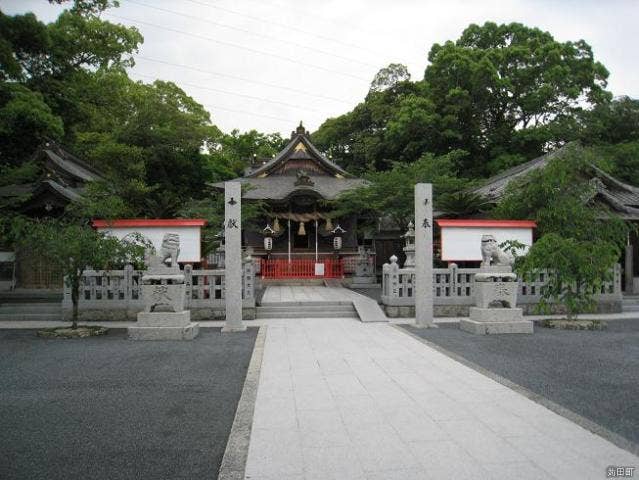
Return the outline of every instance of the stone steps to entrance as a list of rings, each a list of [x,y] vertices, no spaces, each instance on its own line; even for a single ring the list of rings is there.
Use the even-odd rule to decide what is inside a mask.
[[[27,305],[44,303],[48,304],[55,303],[59,304],[62,300],[62,292],[57,290],[44,290],[19,289],[9,292],[0,292],[0,305],[13,304],[29,304]]]
[[[321,278],[317,279],[266,279],[262,278],[260,281],[262,285],[266,287],[271,286],[323,286],[325,281]]]
[[[21,301],[9,302],[0,304],[0,321],[60,321],[62,318],[62,309],[60,301],[52,302],[47,302],[43,301],[47,296],[38,298],[39,301],[27,302],[21,297]]]
[[[622,301],[622,311],[627,312],[639,312],[639,296],[634,296],[624,295]]]
[[[334,301],[330,302],[324,301],[295,301],[273,302],[264,302],[260,303],[260,306],[267,307],[323,307],[323,308],[331,306],[352,306],[352,302],[347,300],[342,300],[338,301]]]
[[[60,303],[46,303],[9,303],[0,305],[0,314],[19,313],[56,313],[62,310]]]
[[[278,303],[280,304],[263,305],[256,308],[256,319],[277,318],[358,318],[358,315],[352,303],[342,302],[331,304],[316,302],[320,304],[310,305],[309,303],[293,302],[286,304]]]
[[[0,321],[61,321],[62,317],[61,313],[0,313]]]
[[[368,297],[339,286],[275,286],[271,285],[266,288],[261,302],[257,308],[256,318],[354,318],[364,322],[387,322],[387,318],[375,300]],[[264,310],[265,307],[279,307],[279,310]]]

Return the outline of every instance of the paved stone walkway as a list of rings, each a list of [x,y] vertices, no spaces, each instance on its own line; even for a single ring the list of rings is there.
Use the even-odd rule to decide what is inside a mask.
[[[317,285],[319,286],[267,286],[262,300],[262,304],[300,302],[323,302],[350,301],[351,298],[350,291],[344,288],[334,288]]]
[[[609,465],[639,466],[638,458],[496,382],[434,350],[389,324],[367,324],[351,319],[269,320],[245,477],[255,480],[320,479],[471,479],[604,479]]]

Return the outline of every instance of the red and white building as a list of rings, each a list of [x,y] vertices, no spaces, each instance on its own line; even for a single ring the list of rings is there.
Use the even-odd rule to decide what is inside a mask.
[[[121,239],[136,233],[141,235],[152,243],[156,250],[160,249],[164,235],[168,233],[174,233],[180,235],[180,250],[178,258],[178,263],[198,263],[202,262],[201,239],[201,229],[207,224],[207,220],[199,219],[119,219],[115,220],[93,220],[93,227],[98,230]]]
[[[478,219],[438,219],[435,223],[439,226],[440,235],[441,261],[450,263],[481,262],[481,239],[483,235],[493,235],[499,244],[506,241],[517,241],[527,247],[518,254],[524,254],[532,244],[536,225],[535,221],[523,220],[500,220]]]

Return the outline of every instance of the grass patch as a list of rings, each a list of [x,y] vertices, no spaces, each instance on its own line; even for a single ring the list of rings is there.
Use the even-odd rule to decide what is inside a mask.
[[[545,319],[539,323],[541,327],[548,328],[566,330],[579,330],[602,331],[607,329],[607,323],[599,320],[579,320],[557,319]]]
[[[75,338],[85,338],[95,336],[105,335],[108,331],[109,328],[97,326],[79,326],[75,329],[68,327],[62,327],[42,329],[37,332],[37,336],[45,338],[60,338],[64,339]]]

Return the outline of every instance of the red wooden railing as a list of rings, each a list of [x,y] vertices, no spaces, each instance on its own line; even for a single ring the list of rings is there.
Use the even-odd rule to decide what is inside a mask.
[[[293,278],[339,278],[343,277],[344,271],[343,259],[338,259],[329,258],[325,259],[321,259],[317,262],[313,259],[276,259],[261,259],[261,270],[262,278],[274,278],[278,279]],[[316,263],[324,265],[324,275],[315,275],[316,271],[315,267]]]

